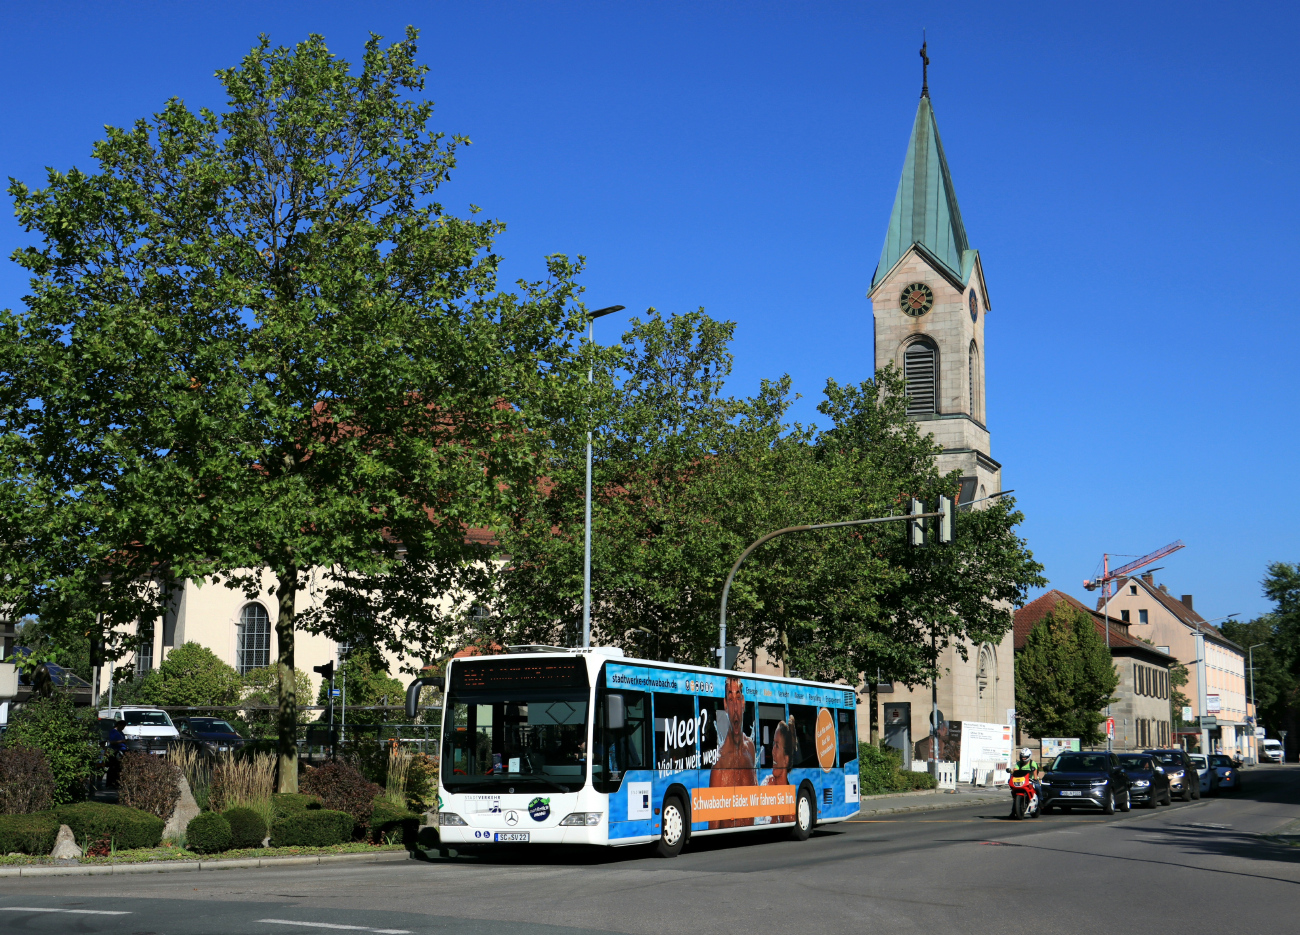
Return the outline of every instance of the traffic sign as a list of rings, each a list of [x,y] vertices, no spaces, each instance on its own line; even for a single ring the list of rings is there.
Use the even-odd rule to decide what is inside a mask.
[[[1200,727],[1205,728],[1214,728],[1218,727],[1217,716],[1211,715],[1203,716],[1199,719]]]

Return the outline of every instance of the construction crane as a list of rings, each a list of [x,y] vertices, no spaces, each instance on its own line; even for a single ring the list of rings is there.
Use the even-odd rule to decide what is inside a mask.
[[[1084,581],[1083,585],[1085,589],[1091,591],[1101,588],[1103,596],[1102,604],[1107,651],[1110,652],[1110,630],[1108,612],[1108,605],[1112,583],[1186,546],[1182,540],[1178,540],[1155,551],[1117,568],[1113,572],[1109,568],[1109,553],[1103,553],[1103,573],[1100,577]],[[1112,749],[1114,728],[1114,721],[1111,715],[1111,708],[1108,701],[1107,708],[1107,750]]]

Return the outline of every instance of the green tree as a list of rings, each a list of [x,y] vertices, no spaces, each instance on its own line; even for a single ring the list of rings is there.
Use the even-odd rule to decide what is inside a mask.
[[[242,681],[235,669],[220,659],[209,649],[195,642],[188,642],[171,650],[158,668],[144,678],[136,696],[145,703],[163,706],[228,706],[237,704],[241,698]]]
[[[1099,727],[1104,719],[1104,708],[1114,700],[1112,694],[1118,684],[1118,677],[1103,637],[1097,633],[1095,622],[1090,615],[1062,601],[1027,634],[1025,646],[1015,660],[1017,715],[1028,735],[1038,737],[1078,737],[1083,744],[1098,744],[1105,738]]]
[[[217,72],[227,98],[223,111],[192,110],[175,98],[150,119],[109,132],[93,149],[98,171],[50,171],[44,190],[11,183],[19,223],[42,239],[14,256],[32,277],[25,310],[0,314],[0,449],[21,482],[9,515],[33,518],[26,553],[38,564],[24,597],[84,632],[101,620],[104,653],[120,653],[137,620],[157,618],[172,580],[212,580],[277,600],[279,789],[296,790],[294,636],[299,627],[412,655],[432,655],[450,639],[456,617],[427,596],[477,589],[485,572],[466,529],[497,526],[537,473],[536,448],[546,435],[530,422],[574,395],[579,372],[570,345],[586,321],[575,304],[577,264],[552,256],[545,282],[521,283],[521,295],[497,291],[496,221],[449,216],[433,196],[455,166],[460,143],[431,129],[432,103],[418,99],[427,69],[417,64],[415,29],[387,48],[372,36],[358,70],[332,55],[318,35],[289,50],[263,40],[238,66]],[[322,599],[301,612],[294,597],[309,586]]]
[[[70,694],[56,690],[51,696],[34,698],[18,707],[3,735],[3,744],[7,747],[35,747],[43,751],[55,783],[54,804],[64,804],[84,797],[99,750],[99,739],[92,712],[78,713]]]
[[[279,674],[275,666],[253,668],[243,675],[243,693],[239,703],[249,705],[276,705],[278,697]],[[260,737],[275,733],[277,719],[272,712],[248,709],[243,712],[243,719],[251,732]],[[306,699],[310,697],[311,680],[309,675],[301,669],[294,669],[295,697]]]

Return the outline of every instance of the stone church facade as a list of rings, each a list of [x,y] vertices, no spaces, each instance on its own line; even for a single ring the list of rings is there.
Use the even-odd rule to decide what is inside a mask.
[[[963,504],[1001,492],[1001,465],[991,457],[985,391],[985,324],[991,305],[979,252],[970,248],[927,88],[920,99],[882,252],[868,293],[874,317],[876,369],[892,364],[905,376],[909,397],[909,416],[943,448],[936,461],[941,473],[961,471]],[[966,659],[952,646],[940,655],[941,676],[935,688],[941,720],[1007,724],[1015,708],[1013,635],[1009,632],[999,644],[965,645]],[[865,737],[868,724],[879,728],[898,747],[911,749],[914,759],[928,759],[932,686],[880,685],[876,694],[877,711],[872,712],[869,692],[861,692],[860,733]]]

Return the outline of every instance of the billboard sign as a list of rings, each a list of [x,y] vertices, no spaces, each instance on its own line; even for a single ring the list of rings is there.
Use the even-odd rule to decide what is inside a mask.
[[[1220,697],[1218,694],[1207,694],[1207,714],[1217,714],[1221,712]]]
[[[1041,755],[1044,764],[1064,751],[1080,751],[1080,738],[1042,738],[1040,742],[1042,750]]]
[[[1005,782],[1013,756],[1013,732],[1010,725],[966,721],[961,724],[958,782],[970,783],[975,769],[992,769],[994,782]]]

